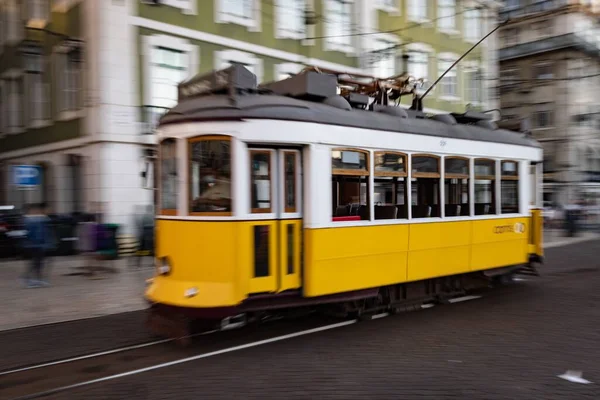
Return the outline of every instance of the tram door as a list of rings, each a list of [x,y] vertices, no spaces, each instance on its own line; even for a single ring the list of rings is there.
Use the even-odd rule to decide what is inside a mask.
[[[277,149],[250,148],[249,152],[251,169],[250,188],[251,212],[253,216],[251,238],[252,245],[250,293],[280,292],[300,288],[301,284],[302,216],[302,165],[301,152],[296,149],[281,148]]]

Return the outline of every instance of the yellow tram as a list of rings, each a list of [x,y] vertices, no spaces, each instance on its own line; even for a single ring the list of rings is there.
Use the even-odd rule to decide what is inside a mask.
[[[216,321],[237,316],[241,318],[298,307],[322,308],[342,315],[395,310],[405,305],[462,295],[470,289],[488,285],[491,279],[525,271],[535,273],[534,265],[543,259],[540,196],[542,150],[540,144],[524,133],[499,129],[485,114],[472,113],[426,116],[422,111],[388,105],[388,96],[412,93],[412,80],[405,76],[391,81],[350,77],[331,71],[307,70],[297,76],[257,87],[255,75],[238,65],[184,82],[179,87],[179,103],[162,118],[158,130],[159,205],[157,210],[156,251],[157,272],[144,295],[151,305],[150,324],[155,331],[164,333],[165,322],[186,330],[190,321]]]

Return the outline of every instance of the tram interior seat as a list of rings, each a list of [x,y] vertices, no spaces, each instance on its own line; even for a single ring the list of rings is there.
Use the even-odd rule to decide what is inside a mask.
[[[460,216],[470,216],[470,207],[468,203],[464,203],[466,204],[461,204],[461,207]]]
[[[428,205],[416,205],[412,206],[412,217],[415,218],[428,218],[432,217],[432,207]]]
[[[349,216],[350,214],[350,210],[348,205],[343,205],[345,206],[337,206],[335,214],[335,216],[341,217],[344,216]]]
[[[492,204],[479,203],[477,204],[475,204],[475,215],[487,215],[490,213],[491,205]]]
[[[406,205],[396,205],[397,211],[397,218],[400,219],[408,219],[408,215],[407,211],[408,209]]]
[[[456,217],[461,215],[461,212],[462,206],[457,204],[446,204],[445,207],[445,216],[450,217]]]
[[[376,205],[375,208],[375,218],[376,220],[381,219],[396,219],[397,217],[398,210],[396,206],[392,205]]]

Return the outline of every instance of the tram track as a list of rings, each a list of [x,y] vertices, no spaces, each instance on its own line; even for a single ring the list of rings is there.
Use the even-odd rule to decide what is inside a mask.
[[[239,329],[201,332],[190,336],[212,337],[210,340],[194,340],[191,346],[184,348],[172,345],[173,339],[167,339],[90,354],[3,371],[0,375],[0,399],[29,399],[42,398],[52,394],[68,391],[79,387],[136,374],[247,348],[304,335],[326,329],[330,329],[334,320],[341,326],[353,323],[347,321],[341,322],[332,318],[322,317],[316,319],[311,317],[295,320],[278,320],[255,326],[249,326]]]
[[[337,318],[309,314],[301,317],[269,321],[259,325],[249,325],[241,329],[202,332],[189,336],[196,337],[203,336],[211,339],[193,341],[190,347],[183,348],[173,345],[174,339],[166,339],[99,352],[0,372],[0,398],[5,399],[21,400],[42,398],[76,389],[81,387],[100,383],[224,354],[347,326],[357,323],[360,319],[341,320]],[[466,296],[453,299],[452,303],[477,299],[481,296]],[[370,321],[386,317],[388,313],[370,315]],[[421,309],[432,308],[435,304],[422,304]]]

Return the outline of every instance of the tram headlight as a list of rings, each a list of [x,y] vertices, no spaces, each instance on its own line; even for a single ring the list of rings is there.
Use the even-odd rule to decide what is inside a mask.
[[[167,257],[162,257],[157,259],[157,271],[158,275],[166,275],[170,274],[171,270],[171,266],[169,261]]]

